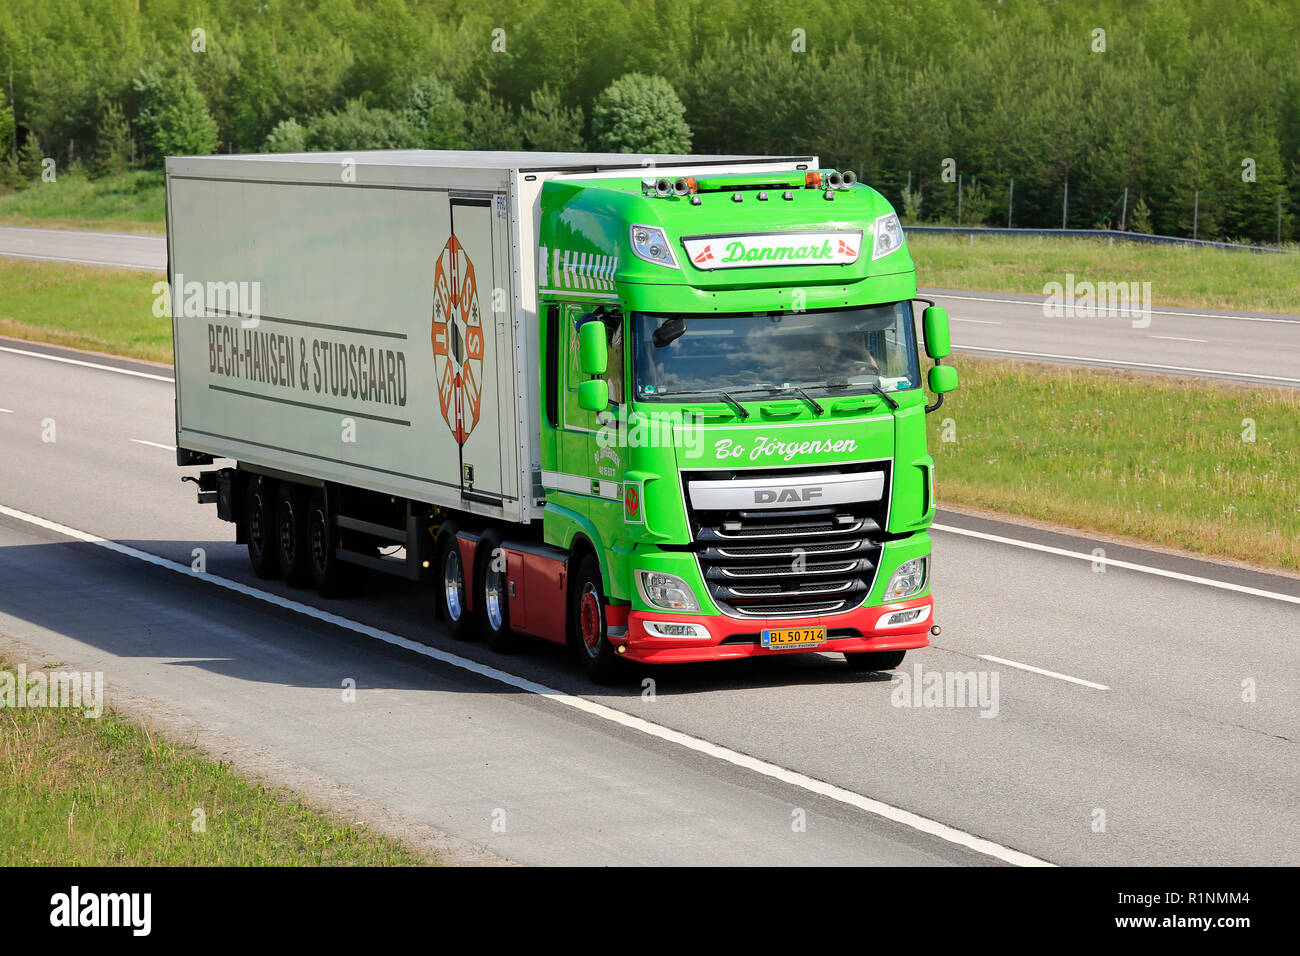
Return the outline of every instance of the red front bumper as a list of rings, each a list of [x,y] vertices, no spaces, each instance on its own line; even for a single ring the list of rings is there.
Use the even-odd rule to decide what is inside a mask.
[[[865,652],[913,649],[927,646],[929,630],[933,623],[933,597],[926,597],[880,606],[859,608],[839,614],[812,618],[739,619],[726,616],[704,616],[632,611],[628,614],[626,637],[611,639],[615,645],[623,645],[625,659],[648,663],[680,663],[790,654],[810,651]],[[818,626],[827,627],[828,641],[815,647],[798,649],[772,649],[761,646],[761,632],[766,629]],[[693,624],[708,630],[709,637],[682,638],[657,636],[646,632],[646,621],[679,624]],[[877,623],[893,612],[918,607],[927,608],[917,621],[900,626],[880,628]]]

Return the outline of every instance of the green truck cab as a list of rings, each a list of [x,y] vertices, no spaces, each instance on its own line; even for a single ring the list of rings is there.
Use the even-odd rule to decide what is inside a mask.
[[[570,611],[588,668],[598,678],[611,674],[620,658],[648,663],[678,663],[814,650],[843,652],[852,666],[877,670],[897,666],[907,649],[924,647],[933,623],[928,529],[934,516],[933,461],[926,448],[925,417],[957,383],[955,370],[940,363],[950,352],[946,313],[926,307],[922,324],[933,404],[926,395],[913,315],[916,273],[897,216],[880,193],[830,169],[783,173],[705,173],[671,178],[608,177],[547,183],[543,188],[537,257],[543,404],[541,435],[545,543],[568,553],[576,580]]]

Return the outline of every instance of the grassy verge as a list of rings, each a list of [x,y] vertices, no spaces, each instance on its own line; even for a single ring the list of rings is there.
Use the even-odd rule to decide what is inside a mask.
[[[1042,294],[1046,282],[1065,282],[1066,273],[1073,273],[1076,281],[1111,282],[1151,282],[1152,304],[1248,311],[1300,313],[1300,255],[1257,254],[1246,252],[1117,242],[1112,246],[1102,240],[980,236],[972,241],[965,237],[913,234],[907,240],[917,267],[918,282],[925,287]]]
[[[165,208],[162,172],[134,171],[93,181],[80,174],[60,174],[54,183],[35,183],[22,190],[0,193],[0,225],[19,225],[71,229],[84,229],[165,234]]]
[[[169,363],[172,357],[170,320],[153,316],[153,283],[166,280],[164,275],[133,271],[0,258],[0,335],[62,345]]]
[[[160,739],[155,733],[107,711],[100,719],[88,719],[79,711],[48,708],[0,709],[0,866],[48,865],[253,866],[298,865],[415,865],[433,862],[390,839],[332,819],[285,793],[245,780],[224,763],[211,761],[194,749]],[[204,813],[203,832],[195,832],[196,808]]]
[[[1300,571],[1300,394],[1295,391],[1087,369],[963,358],[959,359],[961,386],[930,419],[930,446],[937,460],[937,497],[941,503],[972,506],[1263,566]],[[951,426],[953,441],[943,441],[945,425]],[[1254,441],[1244,440],[1253,421]]]

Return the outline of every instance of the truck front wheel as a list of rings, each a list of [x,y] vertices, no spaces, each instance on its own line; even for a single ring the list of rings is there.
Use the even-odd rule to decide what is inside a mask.
[[[310,582],[308,523],[303,505],[301,490],[296,486],[286,482],[280,485],[276,500],[276,542],[278,547],[279,567],[285,581],[290,587],[299,588],[307,586]]]
[[[620,678],[624,662],[619,659],[612,643],[608,640],[604,597],[599,567],[594,557],[588,555],[580,562],[574,582],[569,615],[570,638],[577,655],[590,679],[597,684],[608,684],[616,682]]]
[[[907,651],[889,651],[887,652],[871,652],[845,653],[846,662],[850,669],[858,671],[878,671],[891,670],[901,665]]]
[[[244,500],[244,515],[249,559],[255,574],[261,579],[272,579],[279,575],[277,540],[275,529],[275,505],[269,483],[255,476],[249,479]]]

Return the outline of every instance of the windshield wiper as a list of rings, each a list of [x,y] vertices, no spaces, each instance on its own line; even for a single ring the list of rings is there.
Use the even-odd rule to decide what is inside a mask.
[[[737,390],[742,393],[752,391],[765,391],[771,393],[778,393],[786,391],[794,391],[810,404],[816,415],[824,414],[825,408],[803,389],[802,387],[788,384],[779,386],[765,383],[750,385]]]
[[[725,391],[719,389],[715,390],[705,389],[698,390],[692,389],[660,391],[653,393],[657,396],[675,395],[679,396],[695,394],[704,395],[715,395],[719,397],[727,404],[733,408],[741,419],[747,419],[751,415],[738,401]]]
[[[899,408],[899,404],[885,391],[878,382],[871,383],[870,390],[883,398],[887,402],[891,409],[896,410]]]
[[[878,380],[868,386],[869,390],[883,398],[893,410],[897,410],[899,405],[881,386]],[[836,380],[824,383],[820,386],[829,389],[845,389],[851,387],[851,385],[861,383],[851,383],[846,380]]]

